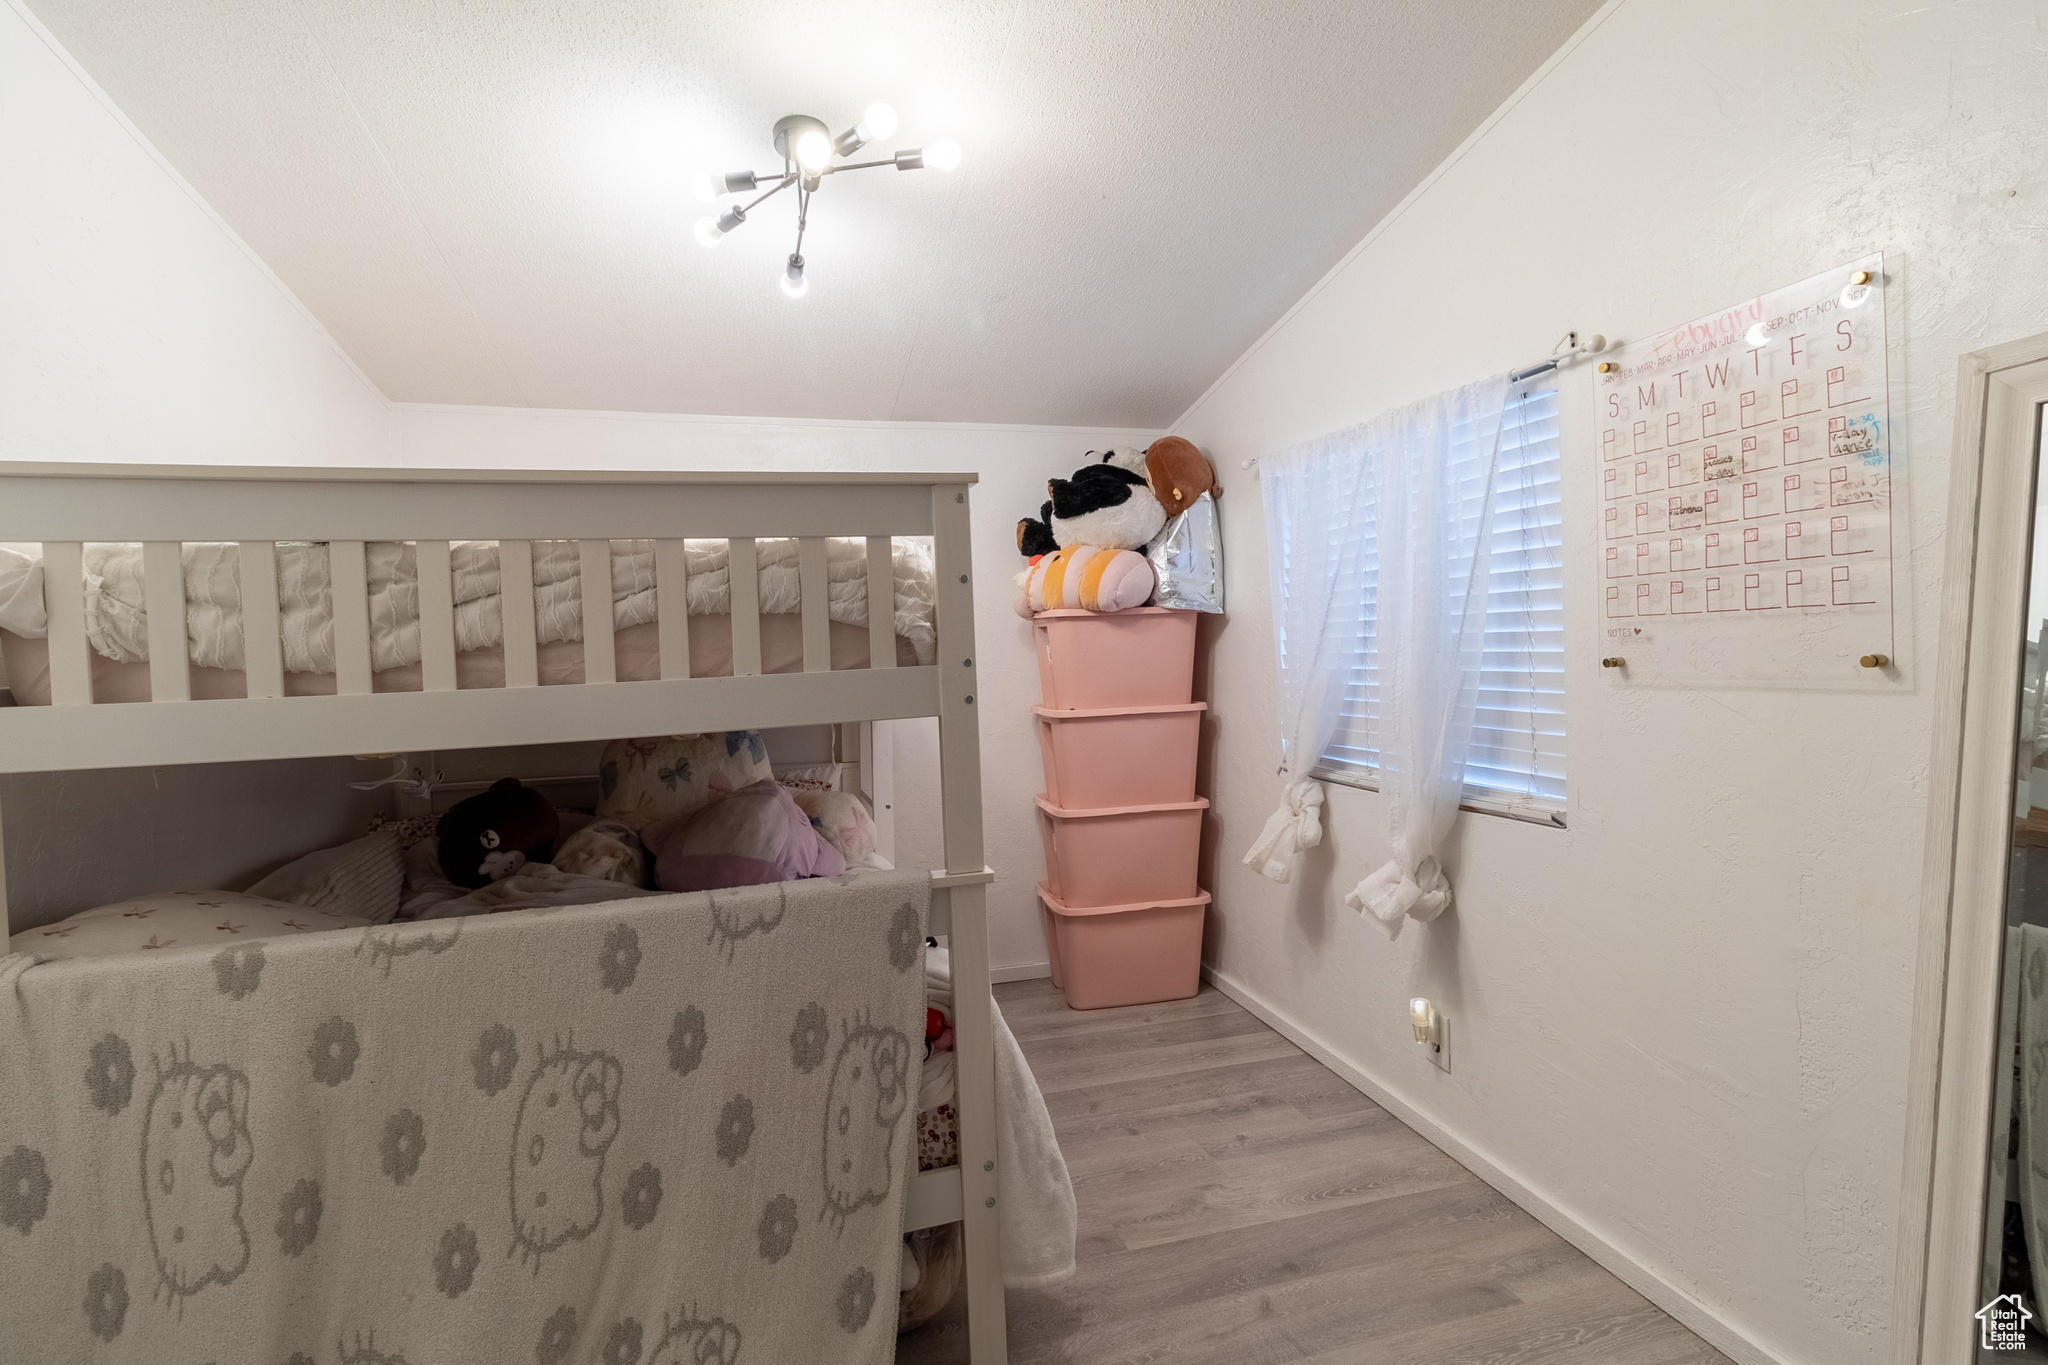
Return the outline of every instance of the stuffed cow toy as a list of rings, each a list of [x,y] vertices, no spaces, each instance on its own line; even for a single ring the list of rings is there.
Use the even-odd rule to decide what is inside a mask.
[[[1169,435],[1144,450],[1117,448],[1092,459],[1070,478],[1052,480],[1038,518],[1018,522],[1019,551],[1031,559],[1031,565],[1018,579],[1023,591],[1017,606],[1021,615],[1065,607],[1108,612],[1144,605],[1152,597],[1157,579],[1142,549],[1159,535],[1169,519],[1187,511],[1203,493],[1222,494],[1211,463],[1190,441]]]
[[[1143,605],[1152,595],[1154,580],[1151,566],[1138,550],[1161,531],[1167,517],[1143,474],[1145,455],[1131,448],[1109,451],[1076,471],[1072,478],[1052,480],[1039,519],[1019,522],[1019,549],[1035,560],[1019,581],[1024,591],[1017,605],[1021,615],[1063,607],[1108,612]]]

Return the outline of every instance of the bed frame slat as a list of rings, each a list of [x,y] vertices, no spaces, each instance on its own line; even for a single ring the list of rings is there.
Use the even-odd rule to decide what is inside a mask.
[[[866,537],[866,567],[870,668],[894,668],[896,664],[896,639],[894,630],[893,557],[893,539],[885,536]]]
[[[154,541],[143,543],[144,587],[150,657],[151,701],[190,701],[190,667],[186,631],[186,608],[182,563],[182,543]]]
[[[283,659],[275,542],[238,542],[238,586],[242,609],[246,695],[250,698],[276,698],[284,696]]]
[[[761,674],[760,614],[759,605],[759,565],[755,539],[751,537],[729,538],[729,580],[731,603],[732,676],[757,676]]]
[[[583,627],[584,678],[585,684],[608,684],[616,681],[616,646],[612,591],[611,547],[608,540],[580,540],[579,554]]]
[[[365,542],[358,540],[338,540],[329,542],[330,580],[332,591],[336,689],[338,695],[367,695],[373,691],[370,647],[366,552]]]
[[[86,705],[92,703],[91,650],[85,627],[84,600],[83,542],[43,542],[45,596],[53,705]]]
[[[659,539],[654,542],[657,623],[660,675],[663,680],[686,679],[690,676],[689,647],[689,624],[687,604],[687,561],[685,541],[681,539]]]
[[[827,540],[823,537],[801,537],[798,541],[799,576],[802,618],[803,667],[805,672],[829,672],[831,668],[831,648],[829,602],[829,569]]]
[[[963,1220],[964,1203],[960,1170],[957,1165],[916,1173],[907,1184],[903,1229],[906,1233]]]
[[[501,540],[499,544],[504,672],[507,688],[538,687],[537,635],[533,583],[533,548],[530,540]]]
[[[451,544],[441,540],[415,541],[418,588],[420,640],[423,691],[454,691],[457,686]]]

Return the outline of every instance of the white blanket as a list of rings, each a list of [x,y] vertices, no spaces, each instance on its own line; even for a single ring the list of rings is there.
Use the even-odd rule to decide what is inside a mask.
[[[183,552],[189,654],[199,666],[239,670],[245,665],[237,545],[190,543]],[[88,638],[96,652],[120,663],[149,658],[141,545],[92,543],[85,550],[85,613]],[[279,600],[286,672],[333,673],[332,590],[326,544],[281,544],[278,549]],[[415,548],[408,542],[371,542],[367,548],[372,666],[378,672],[420,661],[418,580]],[[494,542],[459,542],[452,549],[457,650],[464,653],[503,642],[499,550]],[[533,541],[536,636],[541,644],[582,638],[580,559],[575,541]],[[894,632],[911,641],[921,665],[935,661],[932,558],[928,541],[906,538],[893,541]],[[41,561],[0,546],[0,628],[31,639],[47,636]],[[613,541],[611,613],[618,629],[656,620],[653,541]],[[831,619],[860,627],[868,624],[865,541],[836,537],[827,543],[828,608]],[[731,613],[728,541],[686,541],[688,611],[693,616]],[[802,611],[796,540],[756,540],[760,608],[770,615]]]
[[[1078,1212],[1071,1182],[1044,1100],[1020,1048],[998,1006],[993,1011],[997,1096],[998,1203],[1002,1211],[999,1239],[1004,1284],[1011,1289],[1037,1288],[1065,1281],[1074,1274]],[[925,982],[928,1001],[951,1014],[952,995],[948,949],[927,949]],[[953,1092],[955,1053],[940,1053],[926,1064],[933,1071],[918,1102],[921,1111]]]
[[[25,1361],[609,1362],[661,1365],[890,1360],[894,1356],[904,1162],[920,1080],[926,875],[868,873],[850,878],[42,963],[19,953],[0,964],[0,1356]]]
[[[464,888],[447,880],[439,865],[437,840],[425,838],[404,854],[404,882],[398,914],[401,920],[435,920],[521,909],[557,908],[668,894],[595,877],[565,872],[550,863],[526,863],[515,873],[477,889]]]

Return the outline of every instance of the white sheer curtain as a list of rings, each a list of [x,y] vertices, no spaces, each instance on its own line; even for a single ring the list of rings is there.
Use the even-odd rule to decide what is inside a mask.
[[[1506,382],[1496,377],[1431,397],[1261,461],[1281,666],[1281,728],[1285,749],[1282,801],[1244,860],[1275,881],[1287,881],[1295,852],[1319,842],[1321,792],[1306,776],[1332,740],[1351,668],[1363,658],[1370,634],[1377,654],[1378,713],[1372,724],[1392,857],[1345,898],[1394,937],[1408,917],[1430,920],[1450,906],[1453,892],[1436,856],[1461,799],[1484,640],[1492,512]]]
[[[1335,731],[1351,668],[1365,643],[1364,590],[1375,466],[1360,456],[1362,426],[1308,441],[1259,461],[1260,480],[1265,513],[1279,674],[1279,725],[1282,744],[1282,799],[1243,861],[1277,883],[1290,880],[1296,853],[1321,841],[1322,788],[1308,778]]]
[[[1378,744],[1381,791],[1388,813],[1389,860],[1344,898],[1395,938],[1406,919],[1432,920],[1452,904],[1453,891],[1437,857],[1461,801],[1484,645],[1493,512],[1506,382],[1498,376],[1423,400],[1388,416],[1378,512],[1378,634],[1381,644]]]

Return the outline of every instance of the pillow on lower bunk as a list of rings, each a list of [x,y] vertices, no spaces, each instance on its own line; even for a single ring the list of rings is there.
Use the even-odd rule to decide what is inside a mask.
[[[54,924],[28,929],[11,936],[9,949],[39,957],[62,959],[132,951],[212,945],[227,946],[266,937],[370,925],[367,919],[323,908],[289,904],[243,893],[200,891],[155,894],[82,911]]]
[[[849,865],[865,864],[876,849],[877,829],[873,814],[864,800],[854,793],[835,790],[824,791],[797,789],[792,791],[793,799],[809,818],[813,826],[843,857]]]
[[[434,840],[438,832],[438,816],[427,814],[398,818],[377,814],[370,817],[365,832],[370,835],[388,829],[396,834],[401,850],[409,850],[421,842]]]
[[[248,889],[248,896],[334,911],[376,923],[389,922],[398,912],[404,884],[404,856],[399,829],[387,826],[350,843],[308,854],[269,874]]]
[[[644,888],[650,885],[647,852],[636,832],[619,820],[597,819],[582,825],[564,837],[557,846],[550,861],[563,872],[603,879],[628,886]]]
[[[655,881],[663,891],[686,892],[793,880],[814,876],[836,876],[846,871],[846,860],[812,825],[787,790],[769,778],[715,802],[683,821],[657,823],[642,832],[655,861]]]
[[[775,781],[794,790],[827,791],[844,790],[844,763],[827,763],[804,765],[774,765]]]
[[[733,731],[613,741],[604,748],[599,767],[600,797],[595,814],[617,820],[638,832],[652,823],[684,819],[719,798],[773,777],[764,741],[757,731]]]

